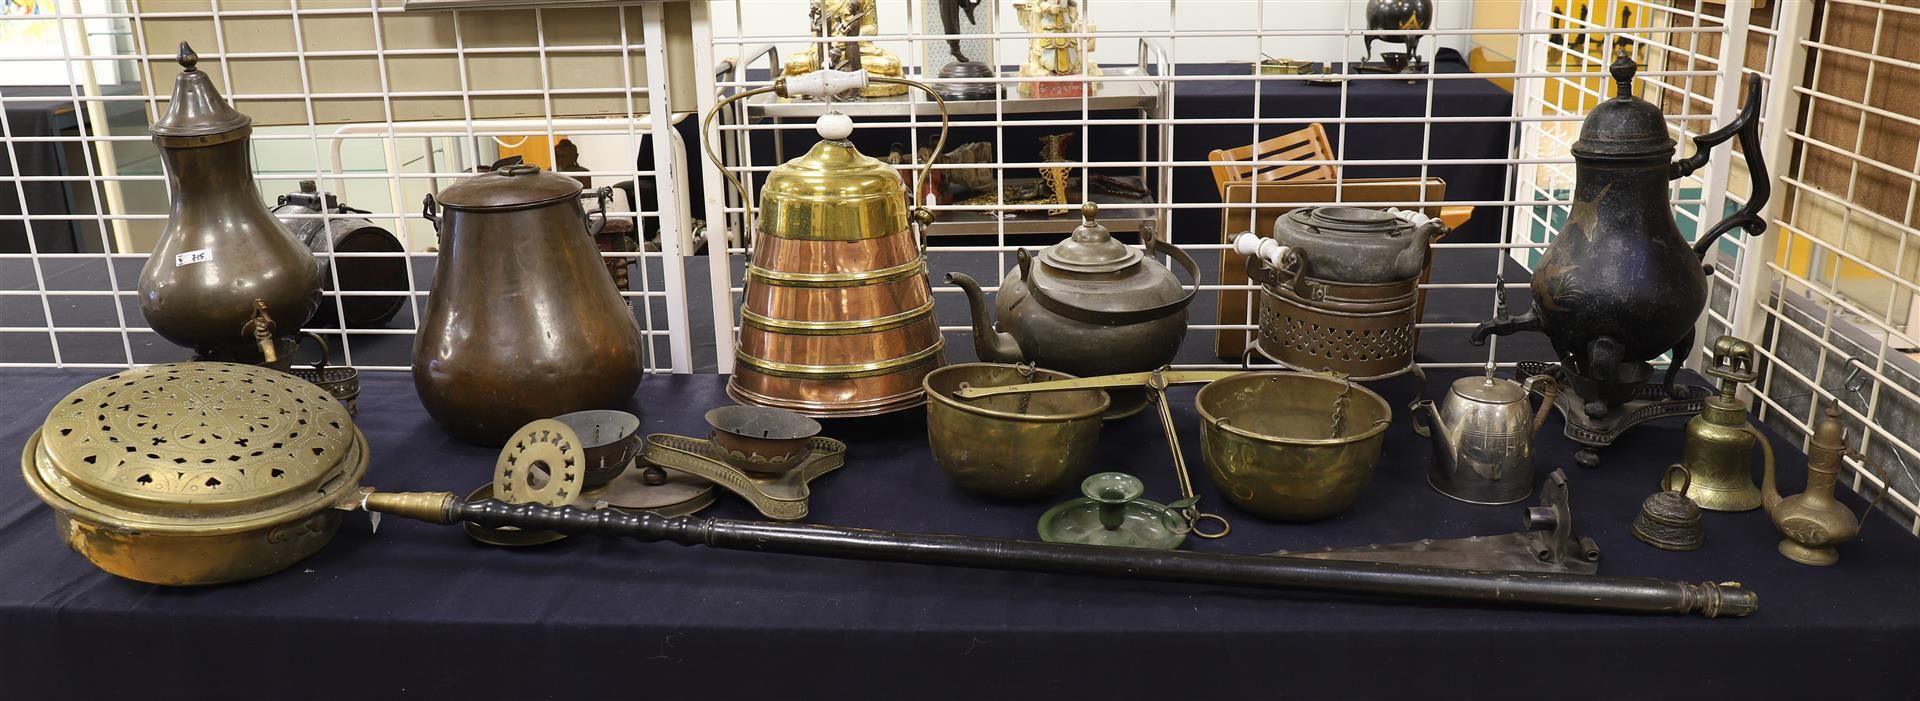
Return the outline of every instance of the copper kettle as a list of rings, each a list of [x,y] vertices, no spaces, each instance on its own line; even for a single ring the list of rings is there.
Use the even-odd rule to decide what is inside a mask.
[[[577,180],[511,159],[495,164],[493,171],[469,178],[425,199],[425,214],[440,233],[438,259],[425,315],[412,352],[413,378],[422,403],[435,421],[461,440],[496,446],[529,421],[585,410],[627,407],[644,374],[644,336],[603,266],[590,232],[605,220],[591,224],[578,195],[583,189]],[[601,211],[610,192],[601,189]]]

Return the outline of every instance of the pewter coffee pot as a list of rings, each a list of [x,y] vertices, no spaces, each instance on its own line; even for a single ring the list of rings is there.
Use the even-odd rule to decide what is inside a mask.
[[[1754,236],[1765,233],[1766,223],[1757,213],[1769,200],[1770,188],[1757,131],[1761,94],[1759,77],[1750,78],[1745,108],[1730,123],[1711,133],[1694,137],[1697,153],[1683,160],[1670,162],[1676,147],[1659,106],[1632,96],[1635,62],[1623,55],[1610,69],[1618,84],[1618,96],[1599,105],[1587,117],[1572,150],[1577,166],[1571,214],[1540,260],[1531,283],[1534,308],[1520,317],[1483,322],[1472,334],[1474,344],[1483,343],[1487,335],[1537,330],[1548,335],[1572,385],[1563,389],[1584,399],[1584,413],[1598,419],[1632,398],[1651,373],[1649,361],[1670,350],[1674,353],[1663,383],[1672,397],[1675,374],[1692,350],[1696,321],[1706,305],[1708,290],[1702,260],[1720,236],[1739,227]],[[1750,198],[1742,208],[1708,229],[1690,248],[1675,223],[1668,181],[1686,176],[1707,163],[1712,148],[1739,136],[1752,185]]]
[[[1112,238],[1106,227],[1097,222],[1097,204],[1083,204],[1083,221],[1070,238],[1031,256],[1023,249],[1017,252],[1018,266],[1005,274],[993,306],[997,324],[978,282],[964,273],[947,273],[946,280],[964,289],[971,305],[975,353],[985,362],[1026,363],[1082,377],[1152,371],[1171,363],[1186,332],[1187,309],[1198,289],[1198,267],[1189,255],[1172,244],[1144,234],[1147,252],[1167,254],[1185,268],[1195,285],[1183,287],[1175,274],[1137,249]],[[1109,419],[1133,415],[1145,407],[1146,393],[1140,389],[1110,390]]]
[[[197,56],[184,41],[177,60],[184,70],[177,78],[167,112],[150,127],[165,169],[172,198],[166,230],[141,271],[138,286],[142,314],[151,330],[173,343],[195,349],[196,359],[286,366],[296,336],[318,309],[322,293],[321,270],[309,249],[295,238],[266,208],[249,169],[248,156],[251,119],[224,100],[205,73],[196,68]]]
[[[1433,400],[1419,400],[1412,405],[1413,428],[1419,436],[1431,439],[1432,455],[1428,483],[1440,493],[1464,502],[1480,504],[1508,504],[1526,499],[1532,492],[1531,440],[1553,407],[1551,380],[1540,378],[1548,384],[1547,395],[1536,412],[1527,399],[1535,380],[1530,379],[1527,385],[1495,376],[1495,365],[1490,361],[1483,376],[1462,378],[1453,382],[1446,397],[1437,405]]]

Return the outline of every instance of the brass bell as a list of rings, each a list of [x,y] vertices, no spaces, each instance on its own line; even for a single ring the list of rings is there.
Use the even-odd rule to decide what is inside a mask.
[[[1705,400],[1700,414],[1688,421],[1681,463],[1692,478],[1685,494],[1702,509],[1727,512],[1750,511],[1763,505],[1763,496],[1753,477],[1753,456],[1757,434],[1749,429],[1746,403],[1737,397],[1739,383],[1752,383],[1758,376],[1753,347],[1749,342],[1731,336],[1721,336],[1713,345],[1713,358],[1705,373],[1720,380],[1720,394]],[[1676,485],[1670,480],[1666,486],[1670,489]]]
[[[1702,545],[1704,536],[1700,508],[1685,494],[1692,481],[1692,474],[1683,466],[1676,464],[1669,467],[1662,491],[1653,494],[1644,501],[1640,513],[1632,523],[1632,533],[1639,540],[1660,549],[1674,551],[1689,551],[1697,549]]]

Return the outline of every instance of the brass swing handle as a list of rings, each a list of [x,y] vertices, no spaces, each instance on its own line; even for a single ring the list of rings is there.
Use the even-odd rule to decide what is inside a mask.
[[[1161,371],[1143,372],[989,387],[965,386],[951,394],[958,399],[972,399],[1013,394],[1099,389],[1112,389],[1150,386],[1155,376],[1159,376],[1166,385],[1204,383],[1243,374],[1240,370],[1169,370]]]

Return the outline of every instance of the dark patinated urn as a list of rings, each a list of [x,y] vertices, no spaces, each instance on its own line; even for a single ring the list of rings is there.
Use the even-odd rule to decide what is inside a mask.
[[[1474,330],[1473,343],[1482,344],[1487,336],[1534,330],[1547,334],[1589,417],[1601,418],[1629,400],[1651,374],[1648,362],[1671,350],[1674,356],[1663,381],[1671,395],[1674,375],[1693,348],[1695,322],[1706,306],[1708,290],[1702,258],[1720,236],[1738,227],[1755,236],[1765,232],[1765,221],[1756,214],[1769,199],[1770,189],[1757,131],[1761,92],[1758,76],[1750,79],[1746,104],[1736,119],[1715,132],[1695,137],[1696,153],[1685,160],[1669,162],[1677,150],[1660,107],[1632,95],[1633,60],[1623,57],[1611,66],[1619,93],[1590,112],[1571,151],[1577,164],[1572,206],[1568,221],[1540,258],[1531,285],[1534,308],[1520,317],[1487,321]],[[1668,181],[1689,175],[1707,162],[1711,148],[1739,135],[1753,186],[1747,205],[1710,228],[1690,246],[1675,223]]]

